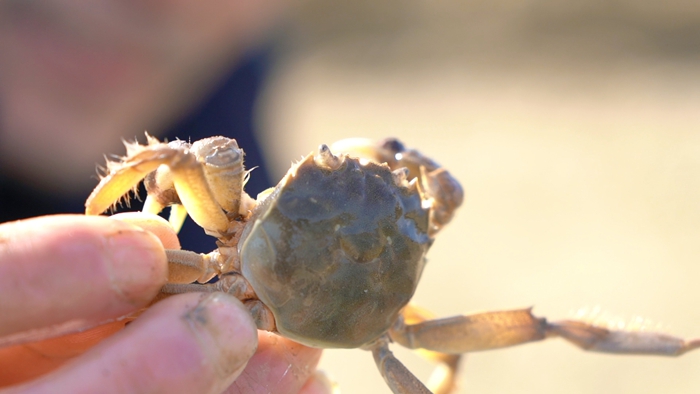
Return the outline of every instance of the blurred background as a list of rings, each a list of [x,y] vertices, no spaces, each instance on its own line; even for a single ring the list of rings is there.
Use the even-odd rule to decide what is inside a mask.
[[[414,302],[441,316],[534,306],[534,314],[554,320],[570,318],[578,309],[599,307],[614,319],[650,318],[666,331],[687,338],[700,337],[700,207],[700,7],[692,0],[555,2],[550,0],[378,1],[329,2],[309,0],[283,7],[277,1],[127,2],[96,2],[89,6],[57,0],[49,2],[6,1],[0,4],[0,221],[54,212],[78,212],[95,182],[94,163],[101,163],[104,152],[122,154],[121,138],[131,139],[147,130],[162,138],[194,139],[221,133],[240,139],[250,166],[262,166],[252,173],[251,194],[257,192],[281,177],[292,162],[323,144],[347,137],[396,137],[438,160],[461,181],[467,193],[465,204],[434,245]],[[462,393],[700,393],[700,351],[675,359],[588,354],[556,338],[546,342],[468,355],[460,375]],[[346,393],[389,393],[368,352],[332,349],[323,355],[322,366]],[[433,366],[409,352],[395,347],[396,354],[422,379],[428,376]],[[203,232],[191,226],[182,237],[186,248],[211,251],[213,240],[192,241]]]
[[[554,320],[568,318],[579,309],[599,307],[614,319],[648,318],[662,325],[665,331],[685,337],[700,337],[700,263],[700,8],[692,1],[458,1],[408,1],[307,2],[294,9],[278,47],[279,59],[260,107],[264,152],[278,179],[291,162],[315,147],[342,138],[396,136],[439,161],[461,181],[468,196],[456,219],[438,236],[414,302],[444,316],[477,311],[534,306],[534,314]],[[700,393],[700,352],[675,359],[587,354],[559,339],[468,356],[461,372],[461,393]],[[339,383],[344,393],[389,393],[367,352],[338,350],[325,352],[321,366]],[[431,364],[395,346],[397,354],[421,379],[430,375]]]

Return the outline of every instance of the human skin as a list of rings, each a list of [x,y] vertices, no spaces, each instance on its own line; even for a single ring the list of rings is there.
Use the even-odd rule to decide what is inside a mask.
[[[306,347],[267,332],[257,332],[249,313],[237,299],[224,294],[184,294],[170,297],[153,305],[128,325],[116,318],[142,310],[152,300],[167,277],[167,264],[163,248],[179,248],[176,235],[165,221],[153,215],[137,214],[117,215],[113,218],[59,215],[0,224],[0,347],[11,337],[22,343],[22,334],[43,328],[50,329],[40,335],[51,336],[51,327],[56,334],[68,322],[76,323],[69,329],[90,329],[69,335],[0,348],[0,386],[9,386],[0,393],[98,392],[107,393],[152,392],[185,393],[330,393],[330,385],[315,370],[321,350]]]
[[[0,225],[0,387],[22,383],[1,393],[66,392],[220,392],[298,392],[324,392],[328,386],[314,372],[320,353],[269,333],[252,331],[250,318],[237,301],[221,294],[213,300],[194,294],[171,297],[150,308],[125,328],[125,321],[110,321],[145,307],[165,281],[164,247],[179,248],[175,234],[155,219],[142,216],[121,220],[75,216],[52,216]],[[156,135],[196,103],[230,69],[244,50],[254,44],[284,10],[284,0],[208,0],[198,1],[168,0],[79,2],[64,0],[31,1],[10,0],[0,2],[0,166],[4,174],[52,194],[70,194],[93,185],[95,163],[102,162],[102,153],[120,151],[121,140],[148,131]],[[129,250],[138,255],[121,257],[141,264],[115,267],[115,257]],[[225,324],[196,325],[203,312],[212,312],[211,321],[220,320]],[[31,342],[30,333],[42,328],[51,339]],[[196,332],[209,331],[215,340],[198,342]],[[120,273],[127,278],[120,286],[114,283],[113,274]],[[11,336],[25,340],[21,345],[9,346]],[[230,361],[210,362],[227,353]],[[254,342],[258,351],[248,360]],[[242,372],[234,366],[248,361]],[[126,222],[150,229],[148,233]],[[59,338],[55,334],[79,331]],[[111,252],[104,245],[117,244]],[[69,385],[84,382],[82,387]]]

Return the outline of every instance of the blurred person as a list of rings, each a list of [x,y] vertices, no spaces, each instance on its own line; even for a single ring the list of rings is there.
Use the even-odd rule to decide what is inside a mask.
[[[194,140],[218,134],[236,138],[246,152],[246,163],[249,168],[262,165],[262,158],[253,130],[253,106],[267,69],[268,55],[260,37],[283,8],[273,0],[251,4],[210,0],[204,3],[172,2],[139,2],[135,4],[108,1],[95,3],[12,1],[0,3],[0,186],[0,222],[59,212],[82,212],[84,200],[96,183],[96,165],[104,163],[104,154],[123,154],[122,139],[143,138],[144,130],[161,139]],[[185,248],[203,251],[201,244],[205,239],[210,250],[214,241],[205,237],[202,231],[185,229],[182,237]],[[251,196],[268,187],[270,182],[263,170],[255,170],[248,185]]]
[[[321,352],[263,332],[256,336],[252,319],[238,301],[226,295],[206,296],[191,294],[173,296],[149,309],[125,330],[123,320],[92,328],[99,323],[115,319],[144,307],[165,281],[166,264],[163,249],[181,247],[176,235],[161,220],[140,213],[124,219],[75,215],[42,216],[57,213],[82,213],[85,198],[96,184],[95,167],[105,153],[122,153],[121,138],[143,134],[144,129],[160,139],[198,139],[216,134],[236,138],[246,153],[247,168],[263,164],[253,128],[254,103],[268,64],[266,49],[256,49],[285,8],[281,1],[264,1],[72,2],[7,1],[0,3],[0,223],[0,253],[0,347],[0,386],[13,385],[0,393],[71,392],[220,392],[230,385],[230,392],[324,392],[329,387],[313,373]],[[215,243],[189,222],[180,235],[185,249],[211,251]],[[270,185],[263,170],[256,170],[246,188],[252,196]],[[91,330],[54,339],[11,345],[64,332],[81,331],[87,328]]]

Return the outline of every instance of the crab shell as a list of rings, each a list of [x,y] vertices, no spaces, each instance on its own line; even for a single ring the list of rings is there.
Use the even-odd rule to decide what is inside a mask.
[[[425,262],[425,255],[433,240],[428,236],[429,208],[423,208],[423,199],[414,181],[410,183],[386,166],[341,155],[339,165],[334,169],[310,155],[290,170],[272,193],[259,204],[238,245],[242,274],[250,283],[260,299],[275,315],[277,329],[282,335],[307,345],[326,348],[356,348],[374,341],[387,331],[395,321],[399,312],[413,296]]]

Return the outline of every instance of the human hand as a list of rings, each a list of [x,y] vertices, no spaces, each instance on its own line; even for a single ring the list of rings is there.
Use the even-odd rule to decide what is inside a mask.
[[[43,217],[0,225],[0,346],[6,346],[12,339],[24,341],[69,330],[85,329],[106,321],[112,322],[80,333],[47,340],[0,348],[0,387],[15,384],[0,393],[86,392],[253,393],[257,392],[312,393],[330,392],[330,387],[314,371],[321,352],[265,332],[257,333],[248,312],[238,300],[223,294],[185,294],[171,297],[154,305],[124,329],[125,323],[114,319],[141,309],[151,300],[166,280],[167,264],[163,248],[178,248],[177,237],[164,222],[143,213],[118,219],[72,215]]]

